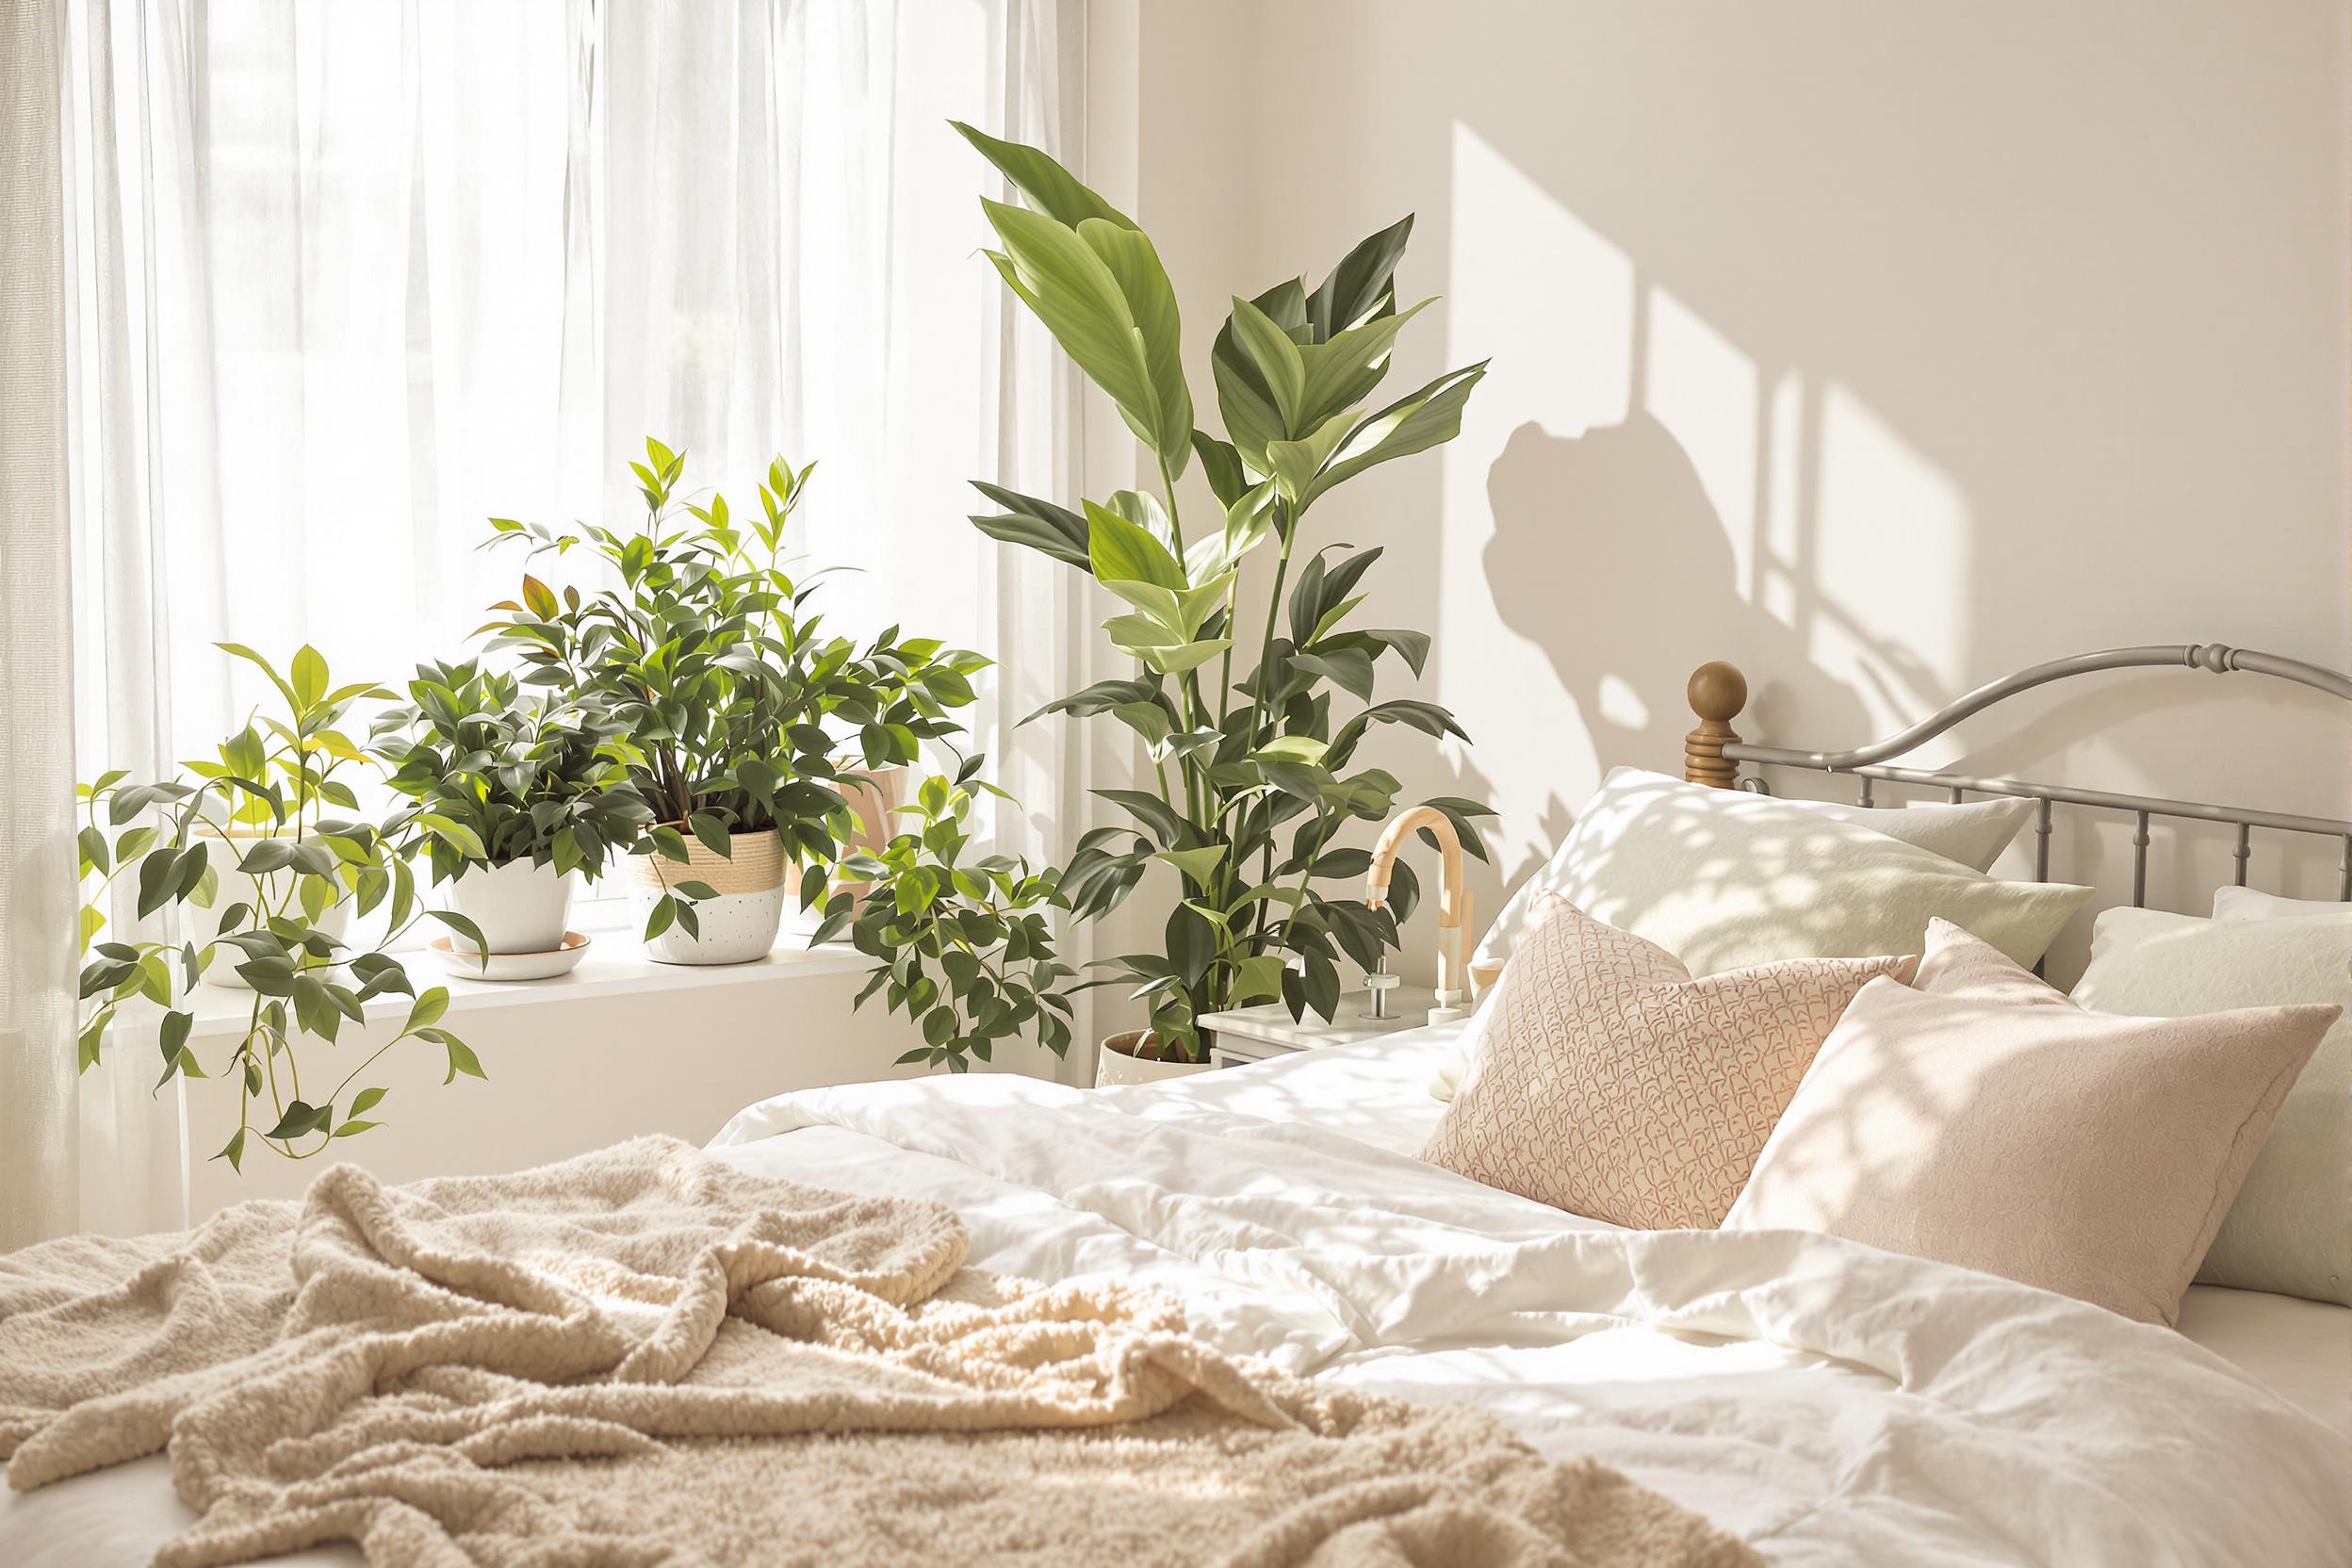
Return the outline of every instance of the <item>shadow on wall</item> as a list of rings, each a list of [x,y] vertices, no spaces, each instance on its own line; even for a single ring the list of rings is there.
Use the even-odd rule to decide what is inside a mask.
[[[1798,634],[1741,594],[1725,529],[1684,448],[1656,416],[1639,410],[1623,423],[1556,438],[1532,422],[1516,428],[1487,477],[1495,530],[1482,555],[1495,612],[1504,624],[1540,647],[1581,712],[1600,771],[1622,765],[1678,773],[1680,736],[1693,725],[1684,689],[1696,665],[1722,656],[1741,660],[1756,685],[1753,710],[1769,711],[1776,687],[1802,684],[1808,712],[1825,734],[1861,736],[1867,713],[1851,688],[1813,667]],[[1574,531],[1575,549],[1562,550],[1562,536]]]

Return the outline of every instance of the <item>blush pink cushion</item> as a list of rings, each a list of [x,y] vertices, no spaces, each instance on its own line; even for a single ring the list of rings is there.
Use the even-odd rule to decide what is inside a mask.
[[[1821,1049],[1724,1223],[1726,1229],[1805,1229],[1993,1273],[2087,1300],[2140,1320],[2169,1324],[2291,1086],[2340,1009],[2329,1005],[2261,1007],[2169,1020],[2089,1012],[1968,933],[1939,920],[1932,923],[1915,988],[1879,982],[1863,988]]]
[[[1729,971],[1696,980],[1664,949],[1592,919],[1548,891],[1536,900],[1531,926],[1510,958],[1461,1087],[1421,1157],[1476,1179],[1589,1217],[1646,1229],[1714,1227],[1721,1221],[1820,1045],[1850,1000],[1870,980],[1906,973],[1911,957],[1805,958]]]

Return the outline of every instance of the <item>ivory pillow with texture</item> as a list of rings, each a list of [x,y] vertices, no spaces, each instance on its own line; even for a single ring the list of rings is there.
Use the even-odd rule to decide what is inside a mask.
[[[2244,922],[2332,916],[2341,919],[2352,919],[2352,903],[2293,899],[2243,887],[2228,886],[2217,890],[2213,906],[2213,918],[2218,921]]]
[[[1485,1009],[1466,1074],[1421,1157],[1480,1181],[1589,1217],[1648,1229],[1714,1227],[1722,1220],[1820,1044],[1852,997],[1872,979],[1907,973],[1912,957],[1808,958],[1742,969],[1697,980],[1663,949],[1589,917],[1554,894],[1538,897],[1530,931]]]
[[[2289,1091],[2196,1278],[2200,1282],[2352,1304],[2352,1017],[2330,1027]],[[2101,912],[2095,924],[2089,964],[2071,994],[2078,1004],[2103,1011],[2171,1017],[2285,1004],[2329,1004],[2352,1009],[2352,915],[2211,921],[2143,909],[2116,908]]]
[[[2328,1006],[2260,1007],[2174,1020],[2119,1016],[2084,1009],[1968,933],[1936,920],[1914,988],[1876,981],[1862,989],[1823,1045],[1725,1221],[1725,1228],[1809,1230],[1997,1274],[2090,1301],[2136,1319],[2170,1324],[2286,1093],[2340,1009]]]
[[[2034,963],[2090,890],[2084,887],[1999,881],[1941,854],[1813,807],[1621,768],[1611,773],[1548,864],[1514,894],[1474,955],[1474,969],[1504,963],[1537,896],[1551,891],[1595,918],[1658,943],[1700,975],[1788,958],[1919,952],[1929,917],[1941,915],[1979,932],[2023,964]],[[1903,811],[1839,808],[1899,827],[1939,811],[1973,812],[1965,806]]]

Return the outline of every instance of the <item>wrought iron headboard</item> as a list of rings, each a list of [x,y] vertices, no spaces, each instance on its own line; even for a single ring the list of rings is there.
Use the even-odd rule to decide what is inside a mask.
[[[1886,760],[1903,756],[1969,717],[2018,693],[2072,677],[2127,668],[2175,667],[2222,674],[2240,672],[2288,679],[2352,702],[2352,675],[2284,657],[2214,644],[2142,645],[2083,654],[2042,663],[1979,688],[1891,737],[1844,751],[1812,752],[1744,743],[1731,726],[1747,702],[1748,683],[1738,668],[1721,661],[1702,665],[1690,678],[1687,697],[1700,723],[1686,738],[1685,779],[1700,784],[1764,790],[1761,779],[1740,777],[1740,764],[1785,766],[1857,776],[1860,805],[1872,805],[1872,786],[1880,780],[1944,789],[1955,803],[1974,793],[2036,800],[2035,878],[2048,877],[2052,806],[2061,803],[2131,814],[2134,822],[2133,905],[2145,905],[2150,821],[2161,816],[2235,825],[2235,881],[2246,886],[2253,829],[2319,836],[2340,841],[2340,897],[2352,901],[2352,821],[1895,766]]]

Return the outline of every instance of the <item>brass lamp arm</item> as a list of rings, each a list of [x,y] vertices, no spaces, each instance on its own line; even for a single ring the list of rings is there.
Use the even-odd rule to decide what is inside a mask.
[[[1398,813],[1386,824],[1375,846],[1366,876],[1365,904],[1370,909],[1385,908],[1394,864],[1409,835],[1425,828],[1437,840],[1443,858],[1438,912],[1439,946],[1435,1005],[1430,1009],[1429,1022],[1440,1022],[1465,1016],[1470,999],[1466,970],[1466,933],[1469,928],[1471,895],[1464,882],[1464,860],[1459,836],[1449,817],[1433,807],[1418,806]]]

